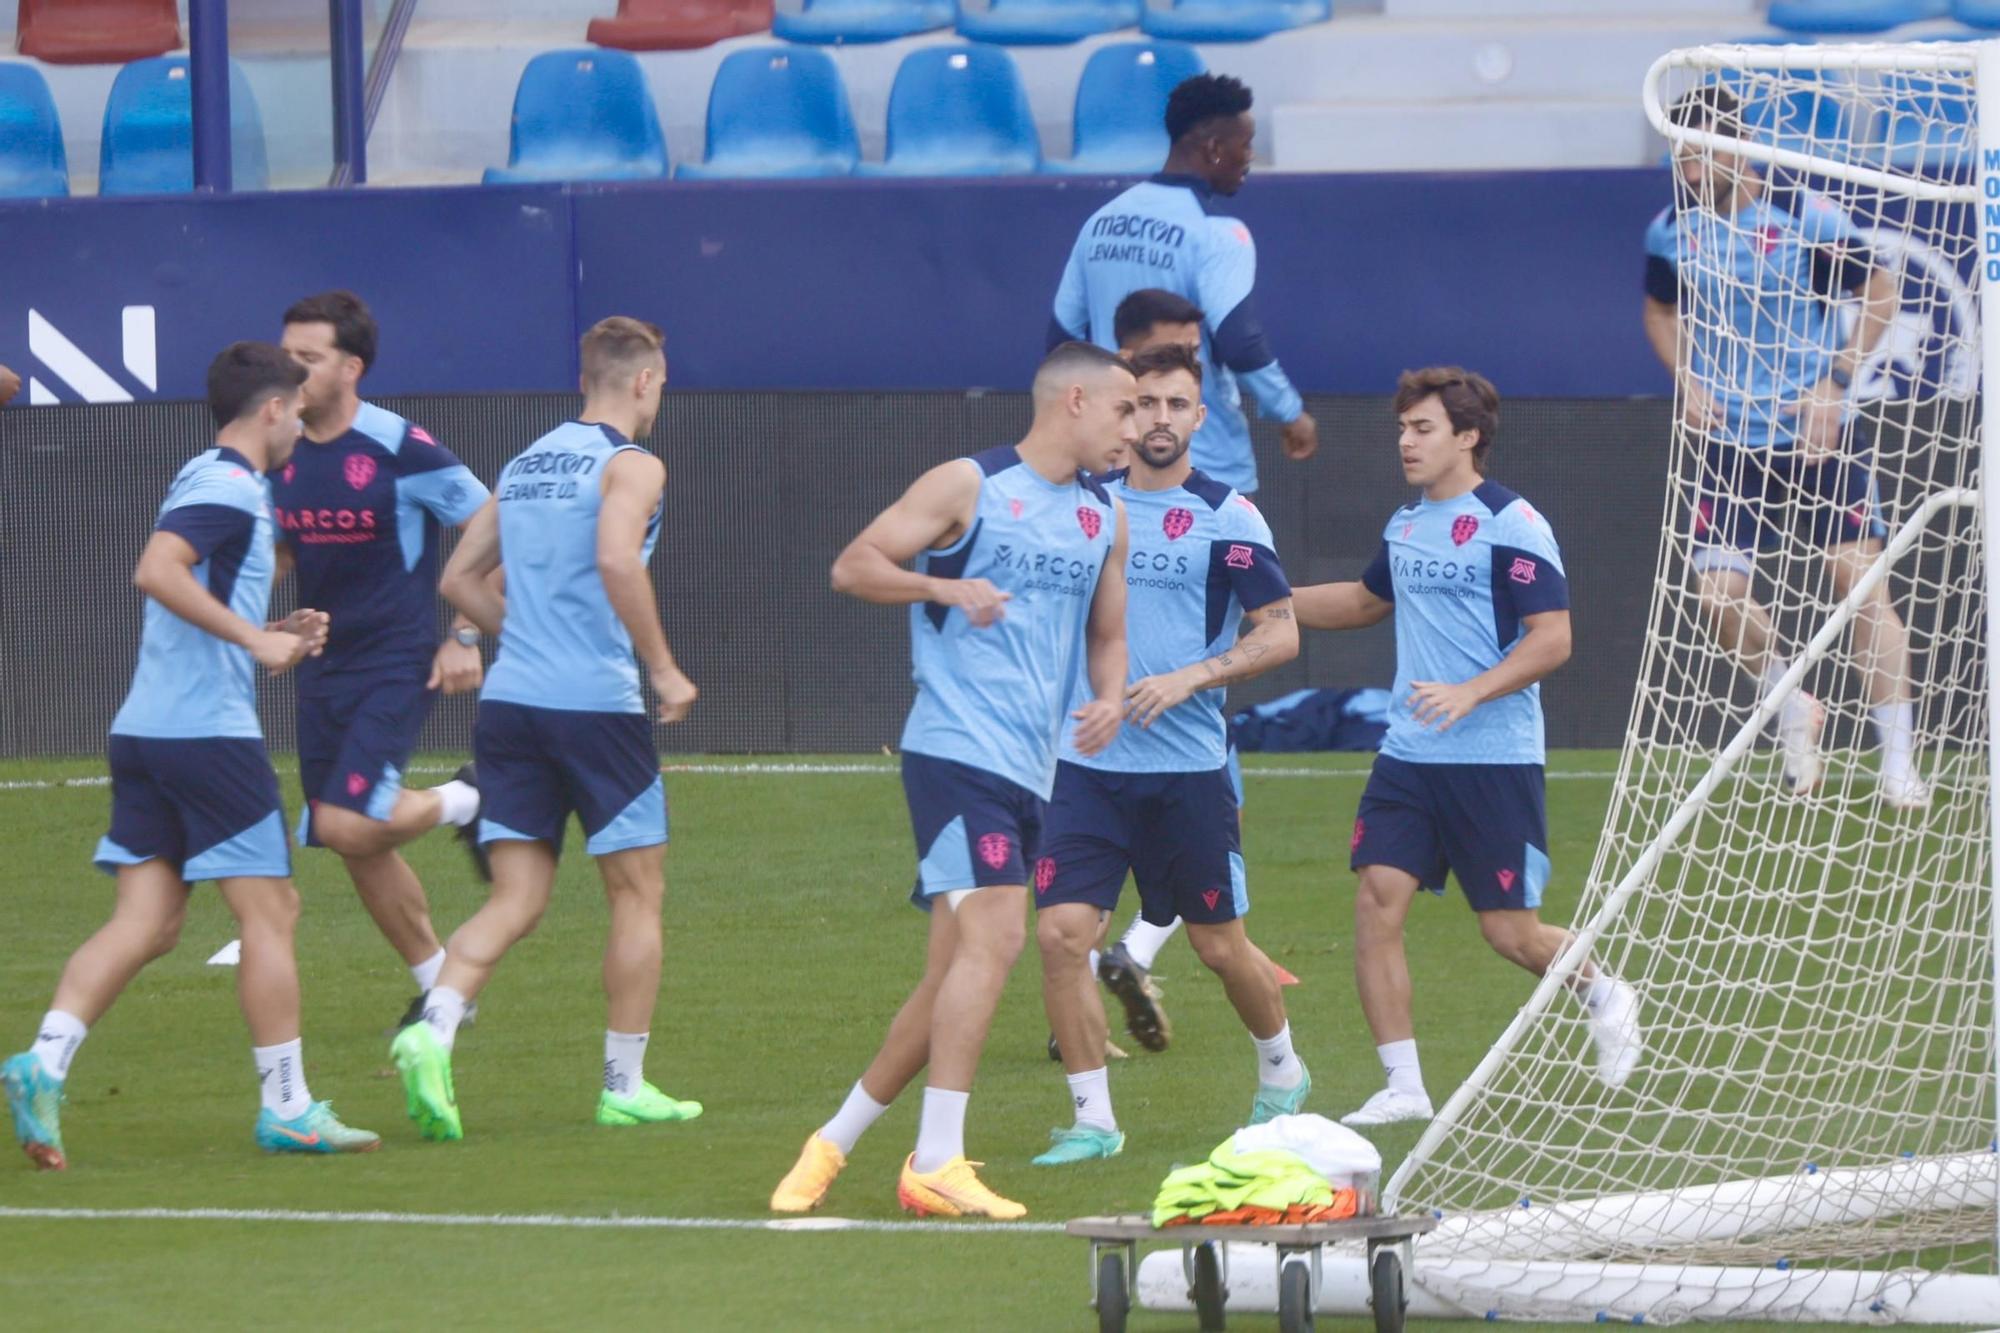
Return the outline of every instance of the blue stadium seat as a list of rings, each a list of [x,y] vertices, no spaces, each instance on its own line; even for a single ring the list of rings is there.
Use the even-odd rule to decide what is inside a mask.
[[[1141,0],[957,0],[957,31],[967,39],[1017,45],[1046,45],[1070,43],[1095,34],[1136,26],[1140,22]]]
[[[523,71],[513,105],[508,166],[487,169],[482,180],[487,184],[583,180],[631,180],[667,177],[669,164],[654,104],[638,61],[627,52],[604,49],[577,49],[550,52],[534,57]]]
[[[1976,165],[1976,130],[1963,84],[1943,84],[1917,76],[1894,74],[1884,76],[1885,90],[1895,97],[1890,106],[1875,113],[1868,141],[1884,163],[1895,170],[1916,173],[1962,173]]]
[[[954,20],[953,0],[777,0],[772,23],[773,35],[794,41],[821,44],[881,42],[916,33],[949,26]]]
[[[192,105],[189,62],[185,56],[149,58],[127,64],[116,77],[108,97],[101,136],[99,194],[120,195],[190,192],[193,188]],[[268,169],[261,116],[256,99],[240,68],[232,61],[229,74],[232,151],[232,187],[238,190],[261,190],[268,187]]]
[[[69,193],[65,151],[59,118],[47,83],[34,64],[0,63],[0,198],[27,198],[65,196]]]
[[[1775,27],[1797,32],[1842,34],[1883,32],[1898,25],[1943,16],[1949,0],[1772,0],[1767,19]]]
[[[1255,40],[1285,30],[1329,19],[1332,15],[1332,0],[1147,0],[1140,27],[1148,36],[1192,42],[1226,42]]]
[[[709,97],[706,127],[707,162],[680,165],[677,177],[699,179],[845,176],[852,173],[859,160],[859,147],[844,85],[833,61],[821,51],[800,47],[767,46],[731,53],[718,69]]]
[[[1039,139],[1024,89],[1011,56],[996,48],[953,44],[911,51],[897,71],[888,104],[886,162],[861,166],[859,174],[875,176],[981,176],[1033,173],[1041,166]]]
[[[1950,15],[1969,26],[1990,29],[2000,28],[2000,0],[1951,0]]]
[[[1044,171],[1056,174],[1147,174],[1162,168],[1169,145],[1164,125],[1165,104],[1172,89],[1186,78],[1205,72],[1205,64],[1191,45],[1165,41],[1109,44],[1094,52],[1086,66],[1077,87],[1074,118],[1074,154],[1069,160],[1044,162]]]

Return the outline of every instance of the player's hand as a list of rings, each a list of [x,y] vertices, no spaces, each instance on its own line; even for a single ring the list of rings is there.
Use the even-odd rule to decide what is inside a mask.
[[[698,696],[698,688],[676,666],[659,670],[649,669],[648,674],[654,690],[660,699],[658,720],[663,723],[676,723],[686,718]]]
[[[937,593],[930,599],[943,605],[960,608],[974,627],[988,627],[1005,618],[1005,602],[1011,600],[1011,594],[997,588],[987,579],[973,578],[969,579],[941,579],[937,581]]]
[[[17,395],[21,387],[21,381],[18,375],[6,366],[0,364],[0,406],[4,406]]]
[[[285,672],[309,655],[312,646],[308,636],[282,629],[255,631],[244,645],[256,661],[274,675]]]
[[[454,638],[447,638],[437,649],[426,688],[449,696],[475,691],[483,681],[483,662],[479,649],[461,644]]]
[[[1294,461],[1303,461],[1313,456],[1319,446],[1316,421],[1309,412],[1302,411],[1295,420],[1281,427],[1281,447],[1285,456]]]
[[[274,628],[304,637],[308,643],[307,656],[317,657],[322,655],[330,632],[330,617],[328,613],[310,608],[301,608],[294,611]]]
[[[1412,682],[1412,691],[1408,702],[1419,725],[1443,732],[1473,711],[1480,703],[1478,690],[1469,683],[1420,682]]]
[[[1781,414],[1795,422],[1795,434],[1802,454],[1809,460],[1817,461],[1838,454],[1847,405],[1845,391],[1830,379],[1823,379],[1800,398],[1782,407]]]
[[[1121,722],[1122,708],[1116,699],[1096,698],[1075,710],[1070,715],[1078,722],[1072,738],[1079,753],[1087,757],[1100,753],[1114,740]]]
[[[1198,686],[1182,672],[1177,671],[1145,677],[1131,684],[1125,692],[1125,720],[1148,729],[1163,714],[1192,696]]]
[[[1681,414],[1684,425],[1692,431],[1706,435],[1720,428],[1722,424],[1718,407],[1713,394],[1702,382],[1689,376],[1681,380]]]

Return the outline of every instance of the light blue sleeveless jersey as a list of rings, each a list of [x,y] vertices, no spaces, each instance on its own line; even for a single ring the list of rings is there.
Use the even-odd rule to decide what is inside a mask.
[[[953,547],[919,556],[918,570],[942,578],[983,578],[1010,595],[1003,620],[978,629],[957,609],[926,603],[911,607],[911,634],[917,696],[903,732],[902,749],[992,772],[1047,799],[1052,793],[1062,724],[1082,658],[1091,602],[1115,537],[1115,512],[1106,491],[1083,475],[1063,486],[1050,483],[1025,464],[1011,444],[972,457],[983,474],[973,523]]]
[[[608,600],[597,564],[598,521],[605,470],[616,453],[639,448],[607,425],[565,422],[505,465],[496,486],[507,607],[496,660],[485,681],[480,698],[554,710],[644,713],[632,640]],[[662,512],[656,508],[644,537],[643,556],[649,559],[658,537]]]

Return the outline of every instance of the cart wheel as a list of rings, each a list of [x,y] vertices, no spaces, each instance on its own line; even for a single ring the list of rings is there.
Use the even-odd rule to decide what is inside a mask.
[[[1376,1253],[1371,1266],[1371,1294],[1377,1333],[1403,1333],[1407,1303],[1401,1260],[1396,1248],[1386,1247]]]
[[[1312,1305],[1310,1268],[1304,1260],[1294,1260],[1285,1263],[1279,1271],[1279,1323],[1282,1333],[1313,1333],[1314,1321]]]
[[[1108,1249],[1100,1253],[1097,1270],[1097,1296],[1098,1326],[1101,1333],[1124,1333],[1129,1309],[1129,1291],[1127,1283],[1125,1256],[1122,1250]]]
[[[1222,1333],[1226,1326],[1225,1302],[1226,1294],[1222,1284],[1220,1257],[1216,1241],[1200,1243],[1194,1249],[1192,1298],[1199,1317],[1199,1327],[1203,1333]]]

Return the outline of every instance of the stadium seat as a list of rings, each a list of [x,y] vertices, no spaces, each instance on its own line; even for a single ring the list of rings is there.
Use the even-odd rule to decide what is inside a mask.
[[[163,54],[182,46],[179,18],[175,0],[18,0],[16,47],[21,54],[54,64],[120,64]]]
[[[587,29],[587,40],[597,45],[628,50],[676,50],[703,47],[728,38],[768,30],[772,20],[772,0],[620,0],[617,16],[593,19]]]
[[[1767,19],[1773,26],[1790,31],[1833,34],[1878,33],[1902,24],[1943,16],[1949,0],[1772,0]]]
[[[1140,27],[1148,36],[1191,42],[1227,42],[1256,40],[1274,33],[1332,18],[1332,0],[1147,0]]]
[[[667,177],[669,164],[655,106],[639,64],[632,55],[618,50],[582,49],[546,52],[532,59],[522,73],[513,105],[508,165],[484,172],[484,184],[497,184],[582,180],[631,180]]]
[[[1876,112],[1867,140],[1886,165],[1897,170],[1915,173],[1961,172],[1974,166],[1976,131],[1972,118],[1972,106],[1961,85],[1947,85],[1912,75],[1885,74],[1885,90],[1894,94],[1892,105]]]
[[[924,48],[911,52],[898,68],[888,103],[886,161],[880,165],[864,164],[858,171],[862,175],[952,177],[1035,173],[1041,164],[1039,139],[1026,94],[1011,56],[993,47],[954,45]]]
[[[153,57],[127,64],[116,77],[108,97],[101,136],[99,194],[106,195],[181,193],[194,189],[192,103],[189,63],[187,57]],[[240,68],[232,61],[229,75],[233,189],[262,191],[269,184],[262,118],[256,99]]]
[[[1073,157],[1068,160],[1044,162],[1044,171],[1057,174],[1144,174],[1160,170],[1170,145],[1164,127],[1165,105],[1173,87],[1206,69],[1194,47],[1175,42],[1109,44],[1093,53],[1080,78],[1075,101]]]
[[[771,46],[732,53],[719,67],[709,97],[706,127],[707,161],[701,164],[683,164],[675,172],[679,178],[704,179],[842,176],[853,173],[860,153],[844,84],[833,61],[822,52],[804,47]]]
[[[781,0],[775,7],[772,26],[774,35],[794,41],[819,44],[879,42],[951,25],[955,16],[952,0]]]
[[[59,119],[48,85],[38,69],[29,64],[0,63],[0,198],[28,198],[64,196],[69,193],[65,152]]]
[[[2000,0],[1952,0],[1950,11],[1952,17],[1969,26],[1988,29],[2000,28]]]
[[[1070,43],[1095,34],[1136,26],[1140,20],[1141,0],[957,0],[957,31],[967,39],[1017,45],[1046,45]]]

